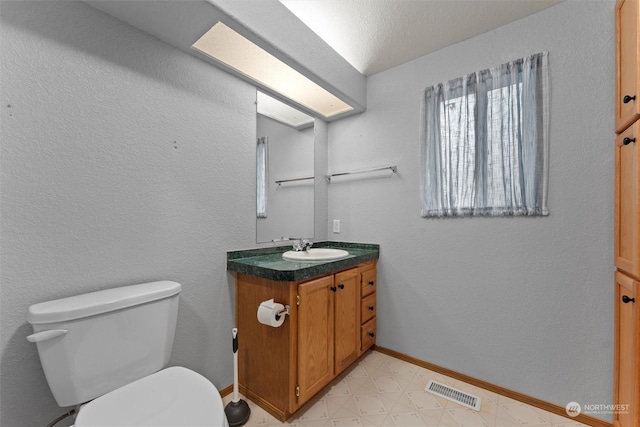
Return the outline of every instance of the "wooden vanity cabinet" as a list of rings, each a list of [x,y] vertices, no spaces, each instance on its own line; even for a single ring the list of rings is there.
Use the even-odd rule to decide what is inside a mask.
[[[638,356],[640,352],[640,311],[637,304],[640,295],[638,291],[640,284],[639,282],[619,272],[615,272],[615,319],[614,323],[615,333],[615,356],[616,364],[614,382],[614,403],[620,406],[614,410],[614,427],[636,427],[640,425],[640,360]]]
[[[375,290],[363,297],[364,280],[375,282],[376,262],[372,261],[328,275],[295,282],[274,281],[240,273],[236,273],[236,322],[239,332],[239,380],[240,392],[283,422],[288,418],[375,343],[375,334],[363,345],[361,341],[363,327],[361,309],[364,298],[375,297]],[[277,329],[257,322],[257,309],[261,302],[272,298],[279,303],[290,306],[290,314]],[[375,328],[375,317],[368,319],[367,326],[372,320]]]
[[[640,9],[638,0],[618,0],[616,4],[616,71],[615,114],[615,129],[618,134],[640,118],[640,94],[638,90],[640,86],[640,68],[638,64],[640,60]]]

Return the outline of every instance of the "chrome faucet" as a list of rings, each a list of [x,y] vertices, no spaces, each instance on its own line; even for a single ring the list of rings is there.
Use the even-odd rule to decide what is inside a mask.
[[[295,239],[293,242],[293,250],[296,251],[308,251],[308,250],[313,244],[313,243],[306,239]]]

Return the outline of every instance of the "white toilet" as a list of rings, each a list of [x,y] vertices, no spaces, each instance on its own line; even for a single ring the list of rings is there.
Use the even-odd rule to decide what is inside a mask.
[[[75,421],[75,427],[94,426],[228,426],[221,397],[217,389],[204,376],[183,367],[164,368],[170,357],[176,325],[180,284],[168,280],[110,289],[32,305],[29,309],[28,320],[35,332],[26,339],[36,343],[41,362],[50,388],[58,404],[62,407],[80,405]]]

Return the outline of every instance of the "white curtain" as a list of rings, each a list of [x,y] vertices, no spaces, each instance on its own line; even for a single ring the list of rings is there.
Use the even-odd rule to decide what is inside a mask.
[[[256,152],[257,164],[256,171],[257,169],[257,218],[267,218],[267,202],[268,180],[268,152],[267,147],[268,137],[259,137],[257,140],[257,148]]]
[[[548,176],[548,96],[549,88],[548,65],[548,52],[543,52],[426,88],[424,92],[422,114],[421,157],[421,175],[422,217],[430,217],[487,215],[492,216],[529,215],[548,215],[547,200]]]

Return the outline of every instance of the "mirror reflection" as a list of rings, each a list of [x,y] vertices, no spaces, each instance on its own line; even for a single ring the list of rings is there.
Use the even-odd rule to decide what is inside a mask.
[[[315,135],[313,118],[259,91],[257,91],[257,132],[256,153],[257,165],[256,169],[257,221],[257,243],[271,242],[289,238],[314,238],[314,149]]]

